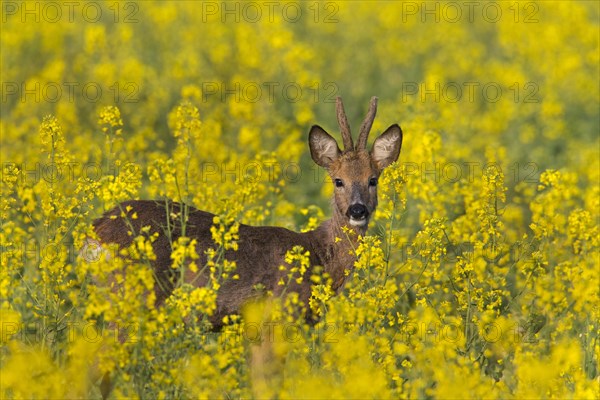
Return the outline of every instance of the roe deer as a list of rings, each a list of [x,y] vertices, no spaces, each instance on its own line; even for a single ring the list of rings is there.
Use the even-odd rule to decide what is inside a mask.
[[[334,185],[333,216],[313,231],[298,233],[279,227],[239,225],[238,251],[226,250],[226,258],[237,262],[238,279],[227,279],[220,287],[217,296],[217,310],[209,319],[215,328],[222,326],[224,316],[238,312],[245,301],[257,296],[256,285],[261,283],[264,289],[278,296],[284,288],[277,283],[287,274],[278,267],[286,264],[284,259],[287,251],[298,245],[309,251],[311,266],[321,266],[331,279],[333,291],[339,292],[353,267],[355,259],[352,251],[358,241],[358,236],[365,234],[369,220],[377,205],[377,181],[383,169],[396,160],[401,150],[402,134],[400,126],[393,124],[375,140],[370,153],[366,149],[368,135],[376,114],[377,98],[373,96],[366,116],[361,126],[357,146],[354,145],[341,98],[337,97],[336,103],[337,117],[343,139],[344,151],[340,150],[335,139],[317,124],[311,127],[309,134],[309,145],[312,158],[317,164],[327,170]],[[155,280],[156,306],[162,304],[173,289],[171,261],[171,243],[181,236],[181,204],[169,201],[151,201],[135,200],[122,203],[95,221],[94,226],[100,244],[115,243],[123,248],[129,246],[142,227],[151,226],[150,233],[158,232],[159,236],[152,244],[156,258],[153,262]],[[198,266],[206,263],[205,249],[215,246],[212,239],[210,229],[213,224],[213,214],[188,207],[185,235],[197,239]],[[311,293],[310,269],[299,285],[293,280],[287,290],[297,292],[301,301],[307,304]],[[199,287],[207,284],[208,276],[200,272],[186,271],[185,281]],[[171,238],[166,237],[164,229],[168,224],[171,228]],[[344,226],[356,232],[353,236],[343,232]],[[178,219],[172,218],[179,213]]]

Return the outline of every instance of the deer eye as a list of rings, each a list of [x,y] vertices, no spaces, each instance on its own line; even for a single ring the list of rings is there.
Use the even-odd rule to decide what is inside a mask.
[[[370,178],[369,182],[369,186],[376,186],[378,181],[377,182],[377,178]]]
[[[336,187],[343,187],[344,185],[343,181],[340,179],[335,179],[334,182]]]

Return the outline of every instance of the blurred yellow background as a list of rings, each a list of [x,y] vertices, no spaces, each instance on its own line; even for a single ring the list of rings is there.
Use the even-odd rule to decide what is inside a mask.
[[[137,343],[117,346],[101,368],[117,370],[116,395],[146,397],[277,397],[478,398],[599,397],[598,248],[600,145],[599,3],[588,1],[270,1],[104,1],[3,1],[0,32],[2,213],[0,294],[2,298],[1,397],[99,397],[86,372],[96,344],[80,330],[85,325],[101,326],[110,306],[90,294],[87,270],[75,256],[94,218],[118,202],[132,198],[173,198],[245,223],[309,230],[327,217],[332,184],[308,156],[307,132],[315,123],[339,137],[334,108],[335,96],[342,96],[355,135],[372,95],[380,98],[371,140],[393,122],[402,125],[404,141],[399,163],[387,171],[380,184],[380,209],[360,253],[353,282],[343,294],[330,300],[317,339],[307,328],[301,341],[288,344],[284,376],[266,388],[254,381],[246,364],[244,343],[216,340],[205,331],[190,331],[157,311],[143,314],[132,297],[112,311],[137,321],[144,327]],[[173,304],[190,303],[185,295]],[[335,342],[325,341],[334,330]]]

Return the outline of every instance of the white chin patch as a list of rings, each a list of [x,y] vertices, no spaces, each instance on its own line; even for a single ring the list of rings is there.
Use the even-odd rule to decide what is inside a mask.
[[[356,219],[351,218],[349,219],[350,225],[358,227],[366,225],[367,221],[367,219],[365,218],[360,220],[356,220]]]

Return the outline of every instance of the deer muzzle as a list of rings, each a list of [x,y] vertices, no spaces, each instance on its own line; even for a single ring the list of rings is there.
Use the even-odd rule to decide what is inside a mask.
[[[367,217],[369,216],[369,212],[366,206],[362,204],[357,203],[350,206],[347,211],[346,215],[350,218],[350,224],[354,226],[364,226],[367,222]]]

